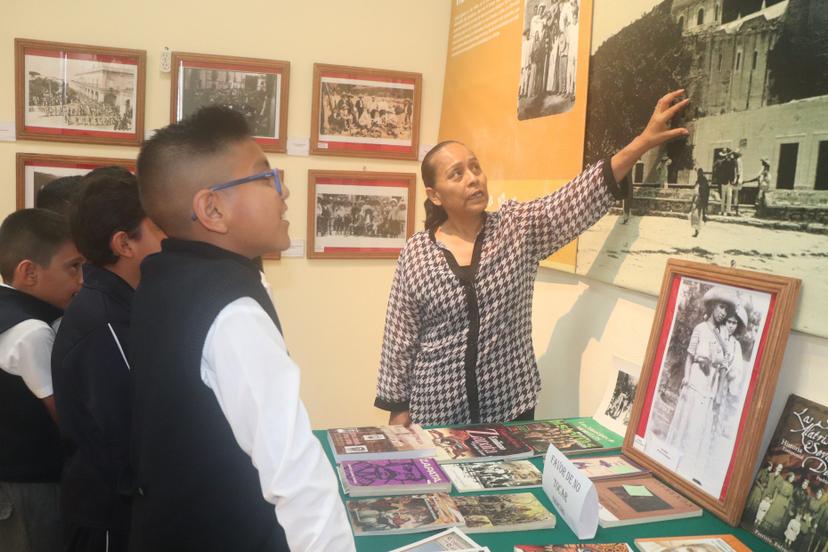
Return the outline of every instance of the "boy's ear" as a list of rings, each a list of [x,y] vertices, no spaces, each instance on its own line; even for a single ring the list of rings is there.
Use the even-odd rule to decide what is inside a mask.
[[[129,236],[126,231],[118,231],[111,236],[109,247],[114,254],[119,257],[132,258],[134,255]]]
[[[38,279],[38,265],[31,260],[25,259],[19,263],[15,269],[13,278],[11,283],[12,287],[19,288],[23,287],[24,288],[36,286]]]
[[[195,195],[192,202],[193,212],[196,218],[193,224],[201,224],[206,230],[222,234],[226,234],[229,230],[226,206],[222,200],[221,196],[215,192],[209,189],[200,189]]]

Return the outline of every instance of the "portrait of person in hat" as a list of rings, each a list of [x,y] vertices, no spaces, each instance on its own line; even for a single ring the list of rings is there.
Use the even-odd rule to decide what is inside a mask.
[[[667,444],[681,451],[676,470],[685,477],[700,484],[705,465],[705,458],[708,453],[714,436],[711,430],[716,423],[716,406],[718,383],[727,372],[727,342],[722,335],[728,316],[735,312],[738,301],[732,292],[721,286],[714,286],[705,293],[702,299],[705,309],[705,318],[694,327],[687,347],[682,378],[674,411],[667,434]]]

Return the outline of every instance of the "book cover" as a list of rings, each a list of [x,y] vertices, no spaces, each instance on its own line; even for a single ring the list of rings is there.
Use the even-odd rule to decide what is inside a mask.
[[[651,476],[637,476],[623,479],[600,480],[594,482],[599,499],[599,525],[605,528],[702,516],[702,509]]]
[[[550,444],[554,444],[565,455],[587,452],[591,452],[618,449],[623,445],[623,437],[602,426],[591,418],[583,417],[581,418],[567,418],[528,422],[510,425],[508,429],[525,443],[532,447],[534,456],[544,456]]]
[[[555,515],[548,511],[533,494],[528,493],[498,494],[491,494],[476,496],[459,496],[453,497],[458,508],[465,521],[465,532],[470,533],[520,531],[550,528],[554,528],[556,521]]]
[[[449,495],[441,493],[434,494],[395,496],[391,497],[354,499],[346,501],[346,508],[355,536],[432,531],[463,524],[463,518],[459,513],[453,500]]]
[[[779,551],[822,551],[828,547],[828,499],[825,495],[828,484],[828,407],[792,394],[786,404],[748,496],[742,520],[743,527]]]
[[[649,472],[632,461],[621,456],[584,457],[572,459],[572,463],[586,475],[590,479],[595,480],[624,477],[645,474]]]
[[[408,427],[397,425],[330,429],[327,433],[329,442],[337,463],[343,460],[395,459],[434,456],[435,452],[434,446],[420,426],[413,424]]]
[[[459,493],[488,490],[500,490],[518,488],[533,488],[542,486],[542,472],[528,460],[517,460],[515,461],[477,462],[450,464],[445,464],[444,469]]]
[[[532,449],[515,436],[502,424],[486,424],[473,426],[427,429],[434,444],[437,448],[437,460],[441,463],[449,463],[504,459],[513,459],[526,458],[532,456]]]
[[[617,544],[570,544],[548,545],[516,545],[513,552],[632,552],[632,548],[628,545],[623,543]]]
[[[635,539],[636,547],[642,552],[664,552],[680,550],[702,550],[712,552],[751,552],[749,548],[732,535],[707,535],[703,536],[648,538]]]
[[[433,535],[399,548],[389,551],[392,552],[440,552],[444,551],[461,552],[477,552],[485,550],[488,551],[488,548],[482,547],[465,534],[458,527],[453,527],[440,533]]]
[[[409,494],[435,492],[451,492],[451,482],[434,458],[413,458],[415,459],[384,460],[342,461],[338,470],[345,492],[353,496],[375,496],[385,494]]]

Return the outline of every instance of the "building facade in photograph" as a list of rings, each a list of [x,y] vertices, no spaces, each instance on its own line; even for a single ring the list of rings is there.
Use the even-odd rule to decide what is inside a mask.
[[[135,74],[130,72],[107,68],[97,68],[92,70],[76,74],[70,83],[70,87],[82,97],[92,102],[111,106],[121,113],[131,112],[134,93]]]
[[[809,35],[828,28],[828,3],[818,0],[672,0],[671,14],[682,30],[684,41],[693,54],[687,93],[693,102],[688,115],[695,164],[710,172],[718,152],[728,148],[741,154],[742,180],[752,179],[761,171],[763,158],[770,164],[770,190],[818,191],[823,193],[798,195],[796,201],[819,204],[828,202],[828,116],[828,94],[787,98],[779,90],[785,87],[785,75],[777,75],[770,60],[773,49],[788,47],[778,43],[783,33]],[[662,154],[652,151],[633,174],[637,183],[644,183],[657,178],[657,166]],[[669,171],[668,183],[693,185],[694,169],[685,168]],[[823,55],[828,54],[828,44],[824,40],[816,43],[825,48]],[[781,201],[785,194],[777,194]]]

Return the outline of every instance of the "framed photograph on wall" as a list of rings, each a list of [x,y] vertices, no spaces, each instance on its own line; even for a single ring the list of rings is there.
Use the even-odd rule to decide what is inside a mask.
[[[665,275],[623,450],[625,454],[731,525],[740,519],[753,474],[753,469],[779,372],[798,296],[800,281],[796,279],[706,264],[670,259],[667,263]]]
[[[415,73],[320,64],[314,64],[310,150],[311,154],[414,160],[418,158],[420,108],[422,74]]]
[[[407,239],[413,234],[416,175],[412,173],[401,173],[309,170],[308,175],[308,218],[307,249],[309,258],[397,258]]]
[[[15,77],[16,135],[18,139],[125,145],[139,145],[143,139],[146,51],[20,39],[15,39]]]
[[[44,185],[57,178],[68,176],[82,176],[96,168],[114,165],[122,166],[134,173],[136,168],[136,161],[132,159],[124,159],[93,157],[85,157],[23,153],[16,153],[16,209],[34,207],[37,194]]]
[[[170,118],[171,122],[179,121],[206,105],[224,105],[242,113],[263,150],[269,152],[286,152],[286,143],[290,62],[283,61],[177,52],[172,53],[171,99]]]

